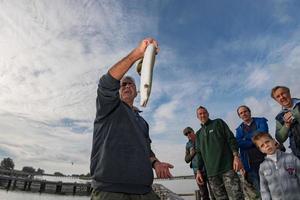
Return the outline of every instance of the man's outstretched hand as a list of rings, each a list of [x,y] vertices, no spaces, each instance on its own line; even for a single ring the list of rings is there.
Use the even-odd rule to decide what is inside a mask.
[[[155,162],[153,167],[154,167],[157,178],[171,178],[173,177],[171,173],[170,174],[170,169],[174,168],[174,166],[168,163],[158,161],[156,162]]]

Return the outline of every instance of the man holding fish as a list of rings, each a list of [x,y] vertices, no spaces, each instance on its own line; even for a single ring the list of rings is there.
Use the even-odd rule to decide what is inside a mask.
[[[125,57],[110,68],[106,74],[101,77],[98,85],[96,105],[97,110],[94,125],[93,142],[90,167],[92,179],[92,188],[93,186],[92,200],[107,200],[128,199],[154,200],[159,198],[153,191],[151,187],[153,180],[153,173],[152,168],[154,169],[158,178],[168,178],[172,177],[169,169],[174,167],[170,164],[159,161],[151,149],[151,141],[149,135],[149,127],[146,121],[139,115],[140,111],[133,105],[135,97],[137,96],[136,84],[133,78],[128,76],[124,76],[134,63],[143,57],[146,50],[149,45],[153,45],[157,48],[155,53],[158,53],[158,43],[152,38],[146,38],[134,49]]]

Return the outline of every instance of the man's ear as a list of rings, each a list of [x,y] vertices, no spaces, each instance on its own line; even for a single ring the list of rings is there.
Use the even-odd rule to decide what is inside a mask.
[[[133,97],[137,97],[138,92],[136,88],[136,85],[135,88],[135,96]]]

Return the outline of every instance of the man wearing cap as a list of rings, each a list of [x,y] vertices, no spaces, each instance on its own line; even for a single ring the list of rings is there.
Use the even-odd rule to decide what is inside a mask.
[[[198,158],[196,155],[196,149],[195,145],[196,141],[196,136],[193,129],[191,127],[187,127],[183,130],[183,134],[188,138],[188,142],[186,144],[185,161],[186,163],[190,163],[190,168],[192,168],[195,176],[196,177],[198,166],[197,168]],[[202,173],[204,176],[204,183],[203,185],[197,184],[198,185],[201,197],[204,200],[209,200],[209,195],[205,173],[204,166],[199,167],[201,168]]]
[[[132,77],[123,77],[136,61],[143,57],[145,51],[147,46],[152,43],[158,48],[157,42],[151,38],[146,38],[133,50],[125,57],[109,69],[108,73],[101,77],[98,86],[96,104],[96,117],[94,123],[93,142],[92,147],[90,168],[92,179],[92,184],[93,190],[91,200],[115,200],[120,199],[143,200],[157,200],[160,198],[152,191],[153,173],[152,168],[154,169],[158,178],[167,178],[172,177],[168,168],[174,168],[171,164],[160,162],[152,151],[150,145],[149,128],[147,122],[140,116],[140,112],[137,108],[133,106],[134,100],[137,95],[136,86]]]
[[[239,178],[237,172],[242,169],[242,164],[239,157],[238,150],[238,146],[235,138],[228,126],[222,119],[215,119],[213,120],[209,119],[209,114],[206,108],[200,105],[197,109],[197,117],[201,123],[201,127],[196,134],[197,136],[196,143],[199,167],[204,163],[210,187],[215,198],[224,200],[226,199],[243,200],[244,197]],[[204,177],[200,169],[198,168],[196,177],[196,181],[202,186],[204,183]]]
[[[276,131],[275,136],[278,142],[284,143],[289,137],[290,147],[294,155],[296,155],[300,160],[300,99],[294,98],[291,97],[290,90],[287,86],[277,86],[272,89],[271,93],[271,97],[282,106],[282,110],[280,112],[276,117]]]

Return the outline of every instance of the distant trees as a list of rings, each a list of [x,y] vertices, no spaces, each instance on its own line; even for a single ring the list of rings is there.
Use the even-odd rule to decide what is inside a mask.
[[[60,172],[54,172],[54,175],[59,176],[63,176],[65,175]]]
[[[36,173],[41,175],[45,173],[45,171],[43,169],[39,168],[38,168],[36,172]]]
[[[12,159],[8,157],[9,158],[4,158],[1,162],[1,167],[4,169],[9,170],[13,170],[15,165]]]
[[[34,168],[30,166],[24,166],[22,170],[24,172],[33,174],[34,172],[35,174],[35,168]]]

